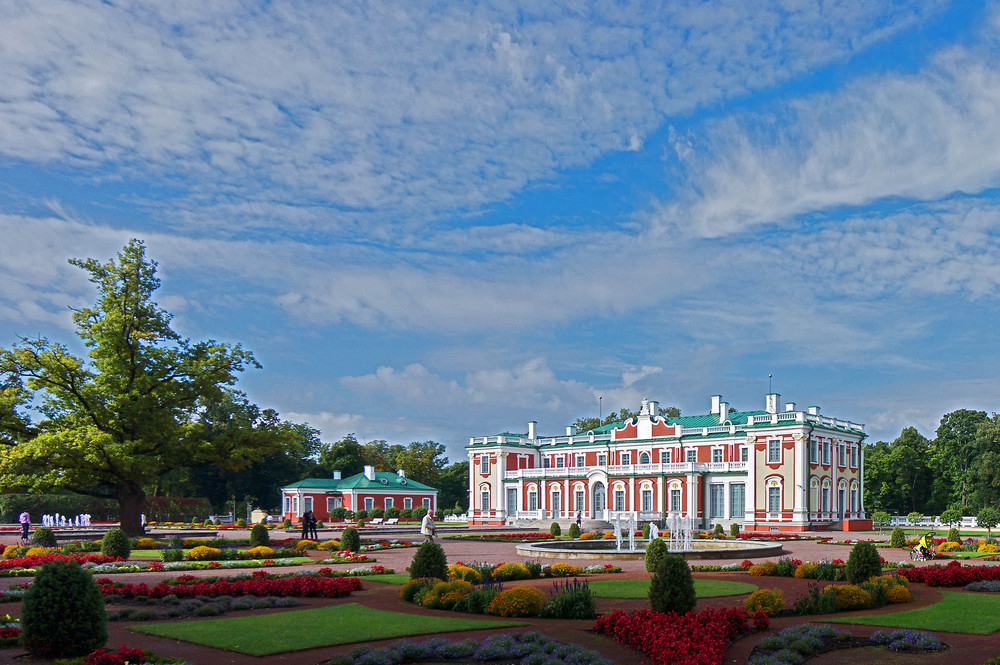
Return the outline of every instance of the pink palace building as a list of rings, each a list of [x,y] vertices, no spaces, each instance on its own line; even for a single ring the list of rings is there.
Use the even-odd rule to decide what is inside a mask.
[[[696,529],[738,523],[744,531],[803,531],[839,528],[846,530],[871,529],[862,503],[864,475],[864,425],[822,414],[816,405],[800,411],[792,401],[779,408],[780,394],[767,394],[764,410],[735,411],[718,395],[712,396],[708,414],[668,418],[658,415],[658,402],[643,400],[638,417],[579,433],[569,426],[562,436],[540,435],[531,421],[527,433],[472,437],[466,450],[470,461],[470,524],[498,524],[534,521],[574,521],[579,512],[584,520],[609,521],[616,514],[632,513],[641,521],[655,521],[673,515],[693,518]]]

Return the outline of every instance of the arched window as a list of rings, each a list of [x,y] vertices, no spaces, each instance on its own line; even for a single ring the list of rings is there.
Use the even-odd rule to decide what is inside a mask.
[[[490,488],[488,484],[484,484],[480,486],[481,500],[481,511],[487,512],[491,510],[491,505]]]
[[[650,464],[650,455],[646,452],[642,452],[639,456],[639,464]]]

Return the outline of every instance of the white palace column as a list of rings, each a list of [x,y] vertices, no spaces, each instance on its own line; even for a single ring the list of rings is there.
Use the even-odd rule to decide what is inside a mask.
[[[496,509],[500,518],[505,520],[508,515],[508,508],[506,504],[506,492],[503,480],[505,475],[507,452],[499,452],[496,468],[496,482],[493,483],[497,496],[495,500]]]
[[[756,521],[757,483],[757,466],[756,437],[752,436],[748,436],[744,444],[748,447],[747,475],[745,499],[744,529],[752,528]]]
[[[474,454],[471,450],[468,454],[470,467],[469,482],[469,494],[468,498],[469,512],[470,519],[476,515],[475,507],[477,499],[476,488],[475,484],[476,480],[476,471],[474,461]]]
[[[801,432],[793,434],[794,476],[793,499],[793,510],[792,523],[797,524],[808,524],[807,500],[809,461],[809,454],[808,447],[810,443],[810,438]]]

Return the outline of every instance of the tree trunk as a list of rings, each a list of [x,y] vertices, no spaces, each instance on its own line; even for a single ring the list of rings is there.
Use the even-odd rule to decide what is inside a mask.
[[[143,532],[141,517],[144,506],[146,495],[141,485],[136,483],[126,482],[121,487],[115,497],[120,506],[120,519],[121,527],[125,534],[132,537],[142,536]]]

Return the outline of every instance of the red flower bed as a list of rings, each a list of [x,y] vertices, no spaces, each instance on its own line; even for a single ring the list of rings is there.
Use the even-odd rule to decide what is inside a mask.
[[[14,626],[4,626],[0,628],[0,640],[10,639],[19,637],[21,633],[21,628]]]
[[[332,578],[309,575],[301,575],[288,578],[269,578],[266,574],[258,575],[256,570],[251,579],[222,579],[211,581],[200,580],[191,576],[181,576],[172,583],[164,580],[152,587],[143,582],[138,584],[114,582],[105,577],[96,580],[104,596],[119,596],[125,598],[140,596],[159,598],[171,594],[179,597],[212,596],[230,595],[317,597],[337,598],[347,596],[353,592],[362,589],[362,582],[356,577],[336,577]]]
[[[124,665],[141,664],[147,662],[146,655],[143,649],[137,648],[130,648],[124,645],[120,645],[118,652],[110,652],[104,648],[93,651],[83,658],[83,665]]]
[[[90,562],[100,564],[118,561],[124,561],[125,559],[98,554],[66,555],[55,553],[46,553],[46,554],[12,558],[13,559],[0,560],[0,569],[25,568],[34,568],[49,562],[58,561],[73,561],[79,564]]]
[[[717,665],[722,663],[726,647],[730,641],[748,629],[748,616],[742,608],[715,608],[711,607],[699,612],[692,611],[681,615],[640,610],[629,613],[619,610],[602,616],[594,623],[594,630],[603,633],[649,657],[653,665]],[[766,629],[769,624],[768,618],[759,611],[754,616],[754,625],[759,629]]]
[[[965,566],[956,560],[949,562],[946,566],[934,565],[920,567],[899,569],[898,574],[904,577],[911,582],[918,582],[933,586],[959,587],[976,581],[995,580],[1000,580],[1000,566]]]

